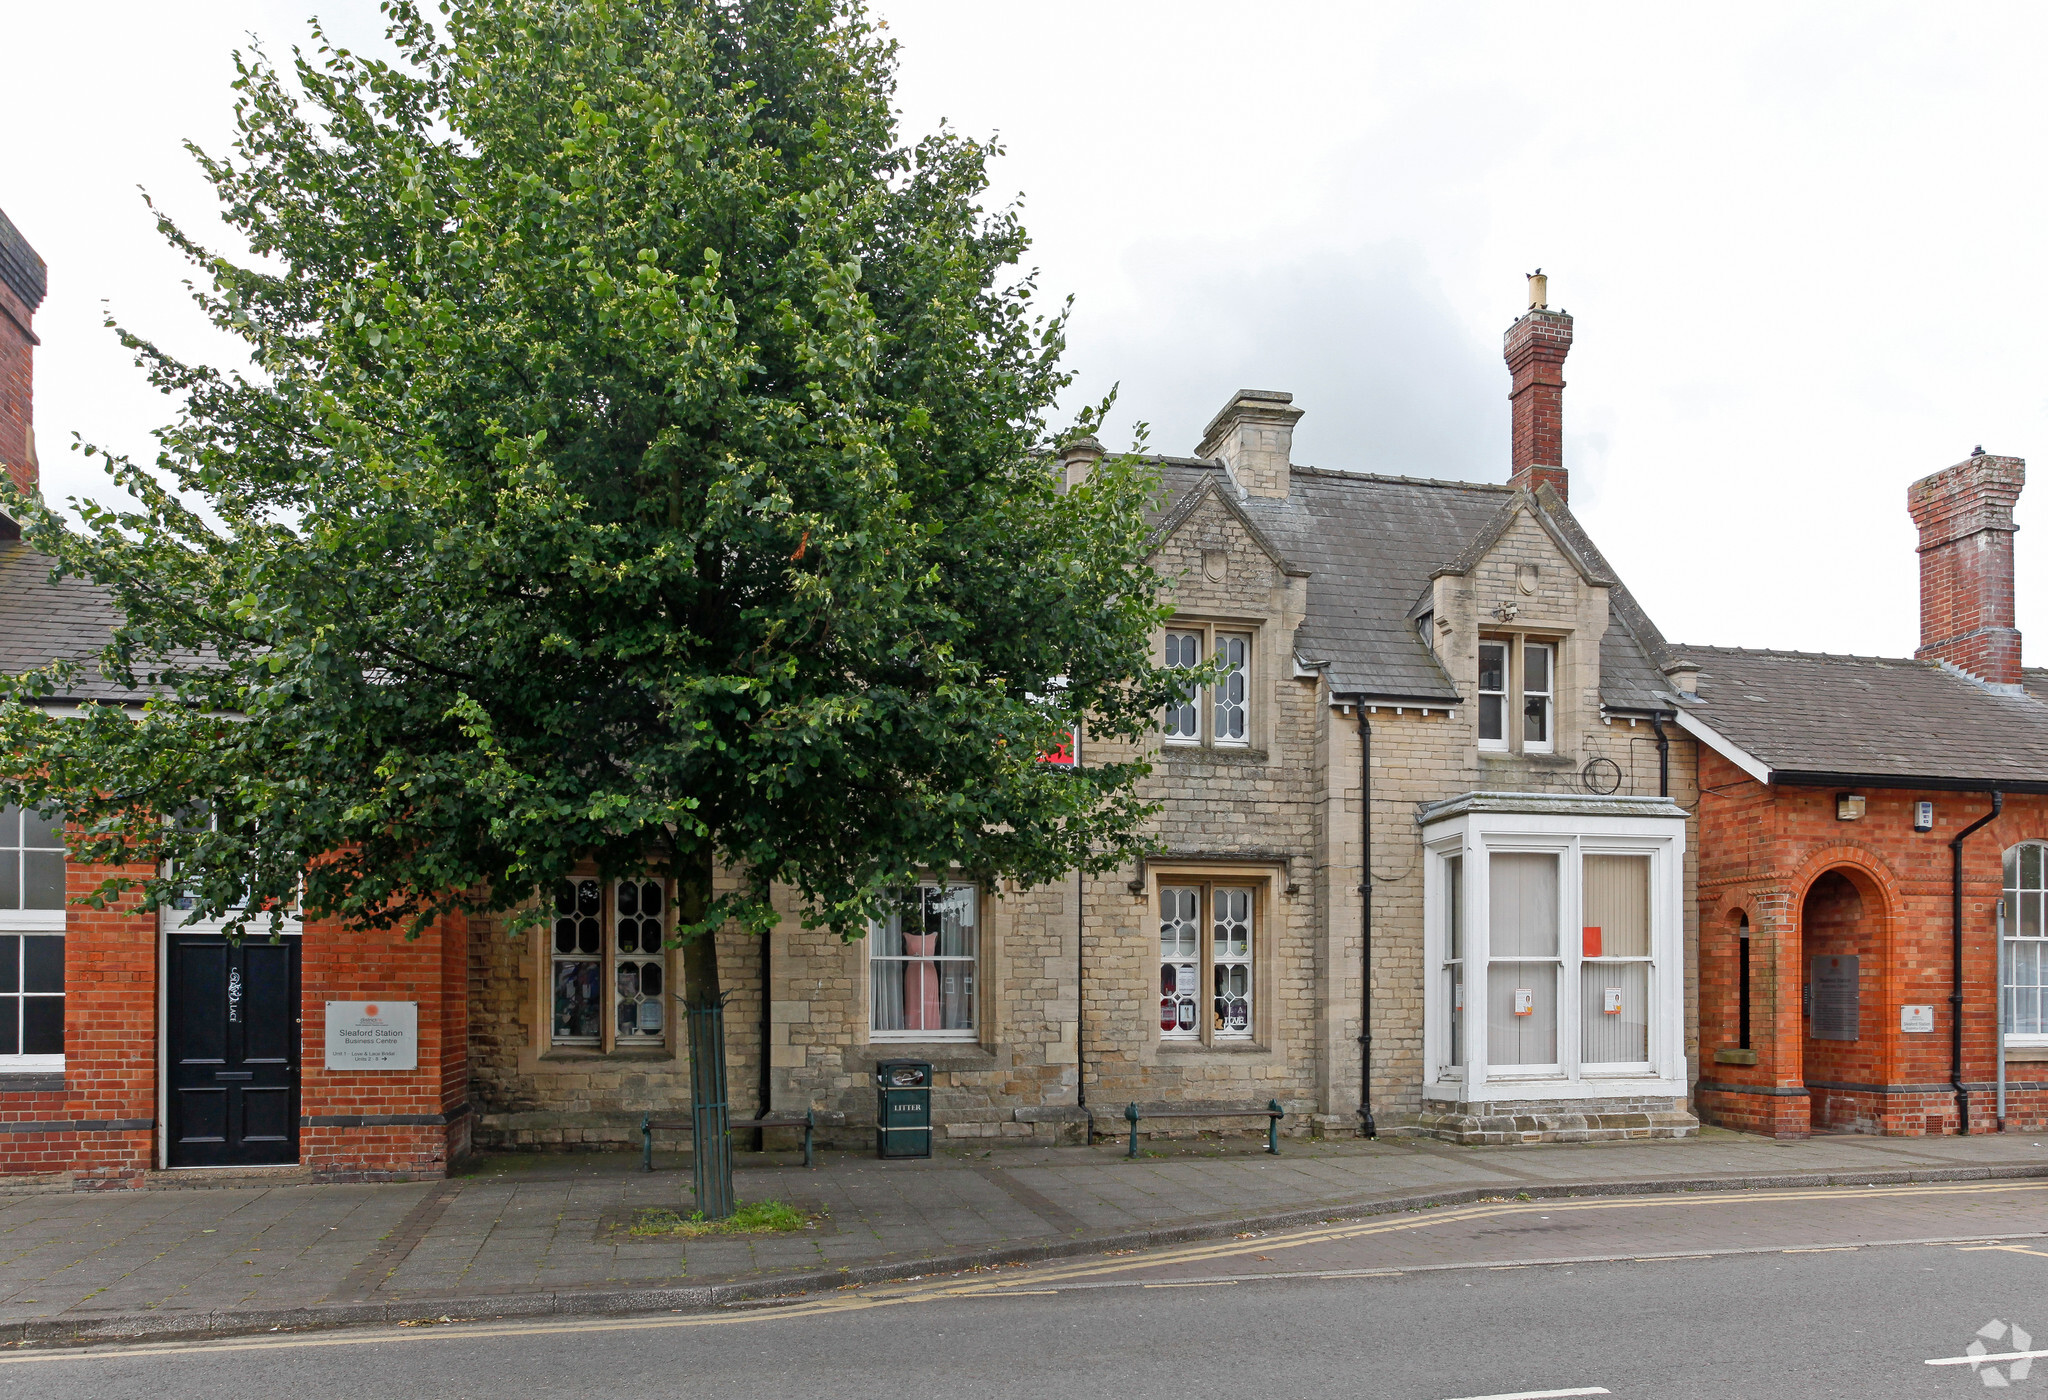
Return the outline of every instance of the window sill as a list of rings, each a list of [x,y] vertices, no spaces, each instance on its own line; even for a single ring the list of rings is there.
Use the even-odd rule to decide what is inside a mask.
[[[2010,1063],[2048,1062],[2048,1044],[2015,1045],[2008,1043],[2005,1049],[2005,1060]]]
[[[1254,1040],[1232,1040],[1207,1043],[1196,1041],[1162,1040],[1157,1043],[1161,1054],[1180,1055],[1209,1054],[1238,1055],[1247,1054],[1268,1054],[1272,1051],[1270,1045]]]
[[[67,1086],[64,1069],[60,1062],[54,1069],[26,1069],[0,1065],[0,1093],[63,1092]]]
[[[1538,767],[1565,769],[1577,767],[1577,762],[1572,756],[1553,752],[1539,752],[1483,749],[1478,752],[1483,763],[1504,763],[1514,761],[1526,762]]]
[[[997,1068],[995,1051],[978,1043],[958,1041],[890,1042],[871,1041],[865,1046],[849,1047],[845,1053],[848,1066],[859,1066],[871,1073],[875,1065],[885,1060],[912,1059],[930,1063],[935,1072],[988,1071]]]
[[[1228,766],[1260,766],[1269,763],[1268,751],[1262,749],[1189,745],[1162,746],[1161,760],[1170,764],[1218,764]]]
[[[675,1054],[666,1046],[637,1046],[629,1048],[617,1048],[608,1052],[599,1047],[579,1046],[552,1046],[542,1052],[539,1058],[542,1062],[615,1061],[665,1061],[675,1059]]]

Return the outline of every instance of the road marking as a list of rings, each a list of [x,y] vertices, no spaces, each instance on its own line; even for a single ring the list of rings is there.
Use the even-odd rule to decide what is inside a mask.
[[[1213,1279],[1209,1280],[1166,1282],[1142,1283],[1143,1288],[1169,1288],[1233,1286],[1239,1281],[1235,1279]]]
[[[2048,1349],[1997,1354],[1991,1353],[1925,1360],[1923,1364],[1934,1366],[1970,1365],[2048,1358]]]
[[[1977,1252],[1994,1251],[2019,1253],[2039,1257],[2048,1258],[2048,1252],[2007,1244],[1965,1246],[1960,1248],[1959,1252]]]
[[[1561,1400],[1565,1397],[1577,1397],[1607,1395],[1612,1392],[1600,1387],[1579,1388],[1516,1392],[1485,1396],[1463,1397],[1459,1400]]]
[[[1835,1247],[1808,1247],[1786,1248],[1780,1250],[1781,1253],[1851,1252],[1860,1246],[1837,1246]]]
[[[1462,1207],[1351,1219],[1267,1235],[1256,1240],[1201,1243],[1160,1250],[1147,1258],[1102,1256],[975,1283],[948,1278],[823,1295],[787,1306],[726,1312],[599,1321],[588,1317],[551,1322],[468,1322],[428,1328],[372,1329],[240,1339],[204,1339],[147,1345],[102,1344],[97,1347],[0,1352],[0,1365],[47,1362],[490,1338],[544,1336],[589,1332],[622,1332],[772,1323],[796,1317],[831,1316],[940,1298],[998,1297],[1027,1291],[1044,1294],[1063,1290],[1044,1287],[1124,1273],[1506,1216],[1652,1208],[1706,1209],[1718,1206],[2048,1191],[2048,1180],[1792,1189],[1669,1196],[1563,1198],[1525,1202],[1476,1203]],[[1485,1268],[1483,1261],[1464,1264],[1365,1271],[1335,1276],[1373,1277],[1455,1268]],[[1844,1248],[1955,1243],[1952,1239],[1872,1241]],[[1599,1256],[1582,1259],[1532,1261],[1538,1264],[1596,1263],[1633,1256]],[[1715,1252],[1721,1254],[1778,1252],[1761,1247]],[[1106,1278],[1080,1287],[1131,1286]],[[422,1312],[432,1311],[432,1300],[420,1300]],[[1291,1276],[1322,1277],[1323,1270]],[[1595,1389],[1562,1394],[1605,1394]]]

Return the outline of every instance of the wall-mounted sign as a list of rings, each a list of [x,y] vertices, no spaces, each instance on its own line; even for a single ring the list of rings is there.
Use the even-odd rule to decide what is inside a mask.
[[[399,1001],[345,1002],[326,1002],[325,1067],[330,1070],[416,1070],[418,1065],[417,1002]]]
[[[1901,1031],[1909,1033],[1932,1033],[1935,1028],[1933,1005],[1904,1005],[1901,1011]]]

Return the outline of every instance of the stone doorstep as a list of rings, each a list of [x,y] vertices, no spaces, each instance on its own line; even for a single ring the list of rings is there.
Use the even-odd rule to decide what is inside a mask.
[[[1149,1248],[1236,1236],[1244,1231],[1288,1229],[1338,1218],[1349,1219],[1466,1203],[1504,1195],[1511,1189],[1500,1182],[1297,1208],[1260,1215],[1217,1217],[1177,1225],[1108,1231],[1089,1236],[957,1251],[822,1270],[797,1271],[694,1285],[636,1288],[611,1286],[502,1294],[470,1293],[277,1309],[204,1309],[65,1315],[0,1324],[0,1344],[77,1345],[95,1342],[200,1337],[428,1320],[471,1321],[527,1316],[709,1311],[759,1300],[1005,1264],[1039,1262],[1123,1249]],[[2048,1163],[1822,1172],[1747,1173],[1618,1181],[1519,1183],[1512,1188],[1516,1196],[1535,1199],[2037,1178],[2048,1177]]]

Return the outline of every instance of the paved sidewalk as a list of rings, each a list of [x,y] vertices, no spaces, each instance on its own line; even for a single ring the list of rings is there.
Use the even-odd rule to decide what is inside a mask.
[[[1119,1145],[950,1151],[933,1160],[882,1162],[868,1156],[825,1152],[813,1171],[788,1154],[741,1162],[740,1199],[783,1199],[820,1213],[819,1223],[793,1236],[691,1239],[634,1237],[625,1228],[645,1209],[691,1210],[687,1160],[664,1154],[651,1176],[626,1154],[486,1157],[449,1182],[374,1185],[224,1184],[207,1189],[0,1195],[0,1342],[173,1335],[447,1317],[712,1308],[745,1299],[1040,1258],[1137,1248],[1350,1215],[1485,1198],[2048,1176],[2048,1134],[1906,1139],[1833,1136],[1786,1143],[1709,1129],[1696,1140],[1472,1149],[1412,1138],[1373,1142],[1287,1142],[1276,1159],[1245,1143],[1165,1142],[1127,1162]]]

